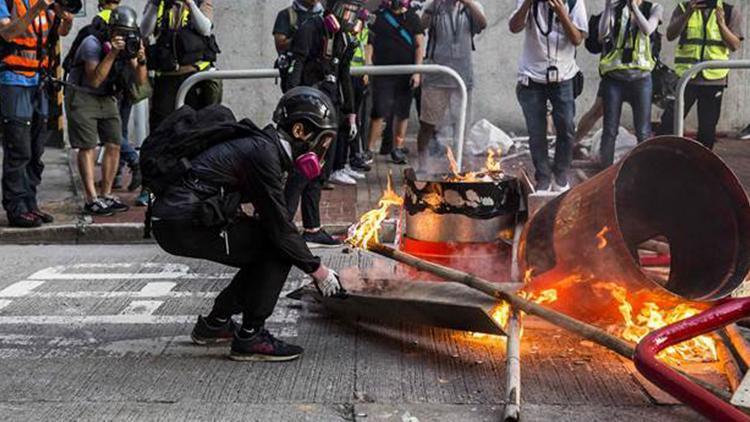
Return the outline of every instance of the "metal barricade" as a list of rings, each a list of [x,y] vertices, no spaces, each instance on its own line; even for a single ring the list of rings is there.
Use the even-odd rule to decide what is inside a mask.
[[[389,76],[419,74],[441,74],[450,76],[458,85],[460,93],[460,107],[458,119],[456,142],[456,155],[458,170],[461,171],[462,167],[468,105],[468,91],[465,83],[457,72],[446,66],[428,64],[430,65],[404,65],[382,66],[363,66],[350,69],[352,76],[361,76],[365,75],[376,76]],[[233,80],[256,79],[270,79],[279,78],[278,69],[247,69],[241,70],[208,71],[196,73],[185,80],[179,88],[176,99],[176,109],[184,105],[187,94],[191,87],[204,80]]]
[[[694,65],[684,73],[679,81],[676,90],[676,95],[673,126],[675,135],[684,137],[684,118],[685,102],[684,98],[686,87],[695,75],[704,70],[711,69],[750,69],[750,60],[731,60],[727,61],[708,61],[699,63]]]

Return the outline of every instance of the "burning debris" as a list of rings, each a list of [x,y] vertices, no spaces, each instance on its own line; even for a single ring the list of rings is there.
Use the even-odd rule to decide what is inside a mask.
[[[596,238],[598,239],[598,243],[597,248],[600,250],[604,249],[607,245],[608,244],[607,240],[605,236],[610,230],[608,226],[604,226],[601,231],[597,233]]]
[[[502,179],[503,173],[500,158],[503,151],[499,148],[496,150],[489,149],[484,168],[476,172],[468,172],[462,173],[458,171],[458,165],[451,148],[446,146],[446,156],[448,160],[450,168],[452,174],[444,175],[443,180],[449,182],[490,182]]]
[[[378,203],[378,208],[369,211],[360,218],[359,223],[352,228],[346,242],[355,247],[363,249],[367,249],[372,242],[379,243],[379,231],[384,220],[387,218],[389,209],[393,206],[399,206],[403,205],[403,198],[392,189],[392,179],[389,173],[387,180],[387,187]]]

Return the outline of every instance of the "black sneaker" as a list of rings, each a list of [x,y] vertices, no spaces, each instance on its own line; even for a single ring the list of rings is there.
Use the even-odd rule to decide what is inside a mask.
[[[139,164],[134,164],[136,165],[131,166],[131,180],[127,188],[128,191],[133,192],[140,188],[142,183],[142,175]]]
[[[404,165],[408,163],[406,154],[404,153],[402,149],[396,148],[391,151],[390,156],[393,163],[400,165]]]
[[[333,247],[340,246],[343,242],[334,238],[323,229],[313,232],[305,232],[301,235],[308,245],[314,246]]]
[[[199,315],[198,319],[190,336],[193,343],[199,345],[217,344],[218,343],[228,342],[232,340],[237,329],[235,322],[231,318],[224,324],[217,327],[210,325],[205,317]]]
[[[266,330],[266,329],[262,329],[254,335],[247,339],[242,338],[236,333],[231,345],[231,350],[229,358],[236,361],[268,361],[275,362],[290,361],[298,358],[304,351],[302,347],[286,343],[274,337]]]
[[[371,171],[372,167],[361,157],[359,156],[355,156],[355,157],[351,159],[349,164],[353,170],[360,172],[367,172]]]
[[[551,184],[551,182],[542,180],[543,181],[538,181],[535,186],[535,191],[538,193],[548,193],[552,191]]]
[[[84,205],[83,209],[84,213],[92,215],[107,216],[113,215],[112,211],[102,198],[96,198],[91,202]]]
[[[324,190],[331,191],[335,189],[335,185],[327,181],[325,182],[324,182],[322,186],[322,190]]]
[[[8,215],[8,221],[10,227],[24,228],[34,228],[42,226],[42,220],[37,216],[34,213],[28,212],[18,215],[14,216]]]
[[[129,210],[129,206],[121,202],[118,198],[114,197],[104,197],[103,200],[106,205],[107,205],[111,212],[116,213],[124,212]]]
[[[372,151],[367,150],[363,152],[362,151],[361,156],[362,160],[367,164],[373,164],[374,162],[374,155]]]
[[[31,213],[35,215],[37,217],[44,223],[48,224],[54,222],[54,218],[51,214],[44,212],[39,209],[35,209],[37,210],[32,210]]]
[[[749,125],[746,127],[741,131],[740,132],[738,136],[740,140],[750,140],[750,125]]]

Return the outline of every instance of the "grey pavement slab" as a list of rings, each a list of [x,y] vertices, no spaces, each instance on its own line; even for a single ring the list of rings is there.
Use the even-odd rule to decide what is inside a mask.
[[[167,255],[154,245],[101,246],[0,246],[0,420],[246,420],[279,421],[333,420],[399,420],[409,422],[439,420],[494,420],[502,412],[504,392],[505,344],[501,337],[477,339],[470,334],[403,324],[385,326],[371,322],[338,320],[314,305],[281,298],[267,327],[286,340],[306,347],[302,359],[285,364],[239,363],[227,360],[228,346],[200,347],[191,344],[188,335],[197,314],[208,312],[215,294],[230,281],[233,269],[212,263]],[[623,362],[611,352],[581,344],[580,340],[552,327],[535,324],[526,330],[522,342],[522,394],[527,420],[599,420],[602,415],[619,420],[691,420],[695,415],[681,406],[658,407]],[[326,263],[340,270],[374,265],[388,269],[390,264],[333,250],[318,250]],[[295,270],[283,290],[290,291],[305,282],[303,276]],[[414,419],[403,418],[407,410]]]

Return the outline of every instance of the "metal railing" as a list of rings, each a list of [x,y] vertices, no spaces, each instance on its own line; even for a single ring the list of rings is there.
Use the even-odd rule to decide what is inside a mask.
[[[458,120],[456,140],[456,156],[458,171],[462,169],[463,154],[467,119],[468,101],[468,91],[465,83],[457,72],[445,65],[404,65],[382,66],[366,66],[351,68],[351,76],[389,76],[419,74],[441,74],[450,76],[458,85],[460,93],[460,106]],[[176,109],[184,105],[188,91],[197,83],[207,80],[233,80],[256,79],[270,79],[279,78],[278,69],[248,69],[244,70],[208,71],[196,73],[185,80],[178,90],[176,101]]]
[[[681,137],[684,136],[684,119],[685,101],[684,97],[686,88],[693,76],[704,70],[711,69],[750,69],[750,60],[729,60],[727,61],[708,61],[695,64],[685,72],[679,81],[677,86],[676,93],[673,129],[674,127],[674,134]]]

